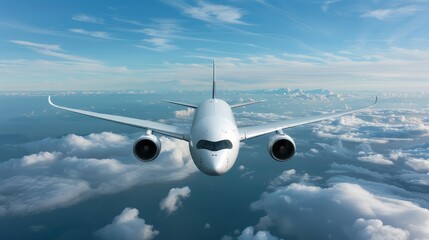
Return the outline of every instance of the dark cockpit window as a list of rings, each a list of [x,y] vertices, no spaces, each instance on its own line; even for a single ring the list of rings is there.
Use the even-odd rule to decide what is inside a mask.
[[[232,148],[232,144],[231,141],[227,140],[223,140],[215,142],[213,142],[205,140],[199,140],[197,144],[197,149],[206,149],[212,151],[218,151],[224,149],[230,149]]]

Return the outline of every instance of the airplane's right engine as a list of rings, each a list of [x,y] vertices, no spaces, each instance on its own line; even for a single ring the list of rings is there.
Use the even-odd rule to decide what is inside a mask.
[[[268,143],[268,150],[270,154],[275,160],[280,161],[286,161],[290,159],[294,156],[296,150],[296,146],[294,141],[293,140],[289,135],[285,134],[274,134],[270,139]]]
[[[161,148],[161,144],[159,140],[155,135],[151,134],[146,134],[137,139],[135,143],[134,142],[133,151],[135,156],[141,161],[146,162],[154,160],[159,154]]]

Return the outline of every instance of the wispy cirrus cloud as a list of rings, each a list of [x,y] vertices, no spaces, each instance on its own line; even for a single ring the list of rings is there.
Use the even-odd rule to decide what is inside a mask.
[[[12,40],[9,42],[11,42],[18,45],[26,47],[40,54],[47,56],[55,57],[67,60],[77,61],[80,62],[95,63],[95,61],[90,59],[74,55],[64,53],[64,51],[59,45],[53,44],[45,44],[28,41],[18,40]]]
[[[82,14],[77,14],[72,16],[72,19],[76,21],[83,22],[98,24],[102,24],[104,23],[104,19],[96,17],[90,15]]]
[[[411,15],[418,11],[418,9],[414,6],[404,6],[406,7],[395,8],[391,8],[372,10],[368,11],[362,14],[361,17],[366,18],[375,18],[378,20],[384,20],[399,17]]]
[[[73,29],[69,29],[70,32],[77,33],[93,37],[105,39],[113,39],[110,35],[109,33],[101,31],[90,31],[79,28],[75,28]]]
[[[325,0],[323,3],[321,8],[323,12],[326,12],[324,13],[328,12],[329,9],[331,5],[335,3],[341,1],[339,0]]]
[[[135,46],[142,48],[155,51],[167,51],[179,48],[171,42],[173,38],[177,38],[177,34],[181,32],[182,28],[180,26],[175,20],[167,19],[154,19],[152,24],[149,26],[144,28],[137,31],[146,35],[147,37],[142,40],[143,42],[142,44],[138,44]]]
[[[211,23],[241,24],[248,24],[241,19],[245,15],[245,11],[239,8],[234,7],[226,5],[216,4],[211,3],[204,1],[198,1],[196,5],[190,5],[184,1],[178,0],[173,1],[164,1],[164,2],[177,8],[183,12],[186,15],[192,18]]]

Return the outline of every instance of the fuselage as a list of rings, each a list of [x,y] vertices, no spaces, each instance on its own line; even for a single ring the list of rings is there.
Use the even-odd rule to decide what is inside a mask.
[[[220,175],[225,173],[232,168],[238,156],[240,145],[240,137],[234,116],[230,107],[225,101],[218,99],[208,99],[198,106],[196,110],[191,128],[190,135],[189,147],[191,155],[195,164],[199,169],[201,171],[209,175]]]

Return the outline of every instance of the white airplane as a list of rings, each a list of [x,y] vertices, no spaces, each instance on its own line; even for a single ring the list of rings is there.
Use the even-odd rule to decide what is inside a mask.
[[[190,130],[185,128],[152,121],[138,119],[114,115],[99,113],[59,106],[53,103],[50,95],[48,98],[49,104],[57,108],[76,113],[123,124],[145,129],[147,133],[136,140],[133,147],[134,155],[141,161],[146,162],[154,160],[158,155],[161,148],[161,144],[157,136],[153,135],[153,132],[179,139],[187,141],[193,161],[200,171],[208,175],[216,176],[221,175],[229,171],[233,166],[237,158],[240,148],[240,142],[249,139],[270,133],[274,133],[270,138],[268,144],[268,150],[273,159],[283,162],[290,159],[295,155],[296,147],[294,140],[288,135],[283,133],[283,129],[295,127],[345,115],[367,109],[375,105],[378,99],[375,96],[375,102],[369,106],[345,112],[327,115],[313,116],[304,118],[265,123],[253,126],[238,127],[231,109],[257,103],[263,101],[254,101],[231,105],[220,99],[216,98],[215,64],[213,60],[213,75],[212,98],[204,101],[199,105],[196,105],[173,101],[165,101],[167,102],[195,109],[195,112]]]

